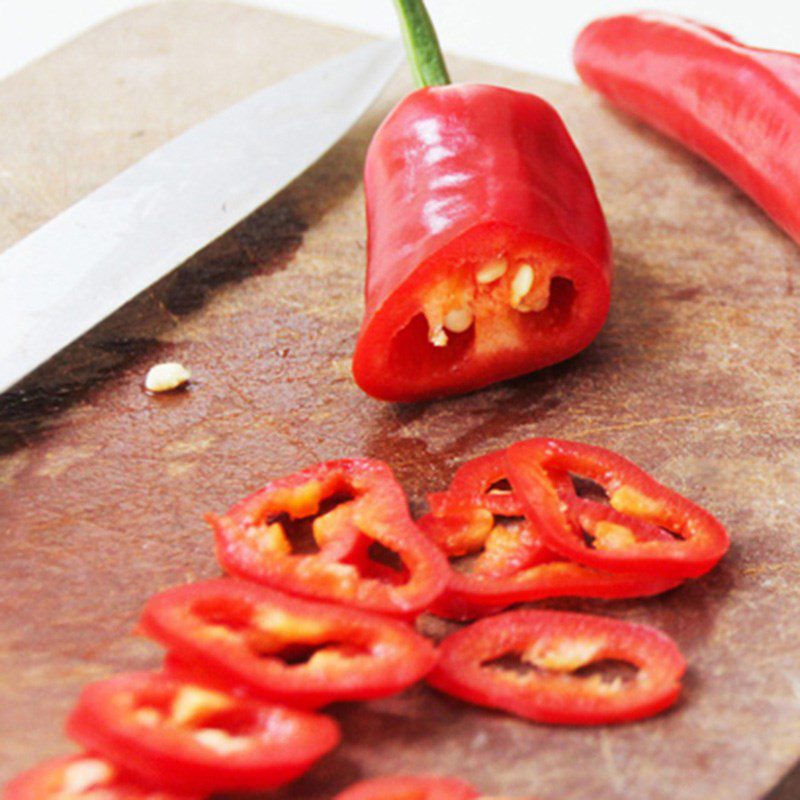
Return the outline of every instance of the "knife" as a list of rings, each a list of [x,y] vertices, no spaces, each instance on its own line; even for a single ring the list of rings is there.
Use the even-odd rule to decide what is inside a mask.
[[[304,71],[251,96],[165,144],[74,205],[0,255],[0,393],[6,389],[267,201],[325,153],[363,114],[393,74],[402,56],[397,42],[374,42]]]

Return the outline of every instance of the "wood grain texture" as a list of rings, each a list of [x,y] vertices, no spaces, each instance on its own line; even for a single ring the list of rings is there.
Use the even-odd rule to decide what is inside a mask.
[[[117,671],[157,666],[160,650],[130,633],[145,597],[172,584],[218,574],[202,512],[221,510],[268,479],[317,461],[347,455],[370,455],[390,462],[420,511],[425,490],[443,487],[460,461],[533,434],[572,438],[614,448],[717,514],[731,529],[733,552],[716,571],[659,599],[637,602],[550,603],[557,608],[581,608],[658,625],[676,638],[690,662],[684,699],[674,711],[641,724],[585,730],[539,726],[460,704],[420,686],[393,699],[333,709],[344,729],[344,745],[293,787],[272,796],[281,800],[322,800],[361,776],[409,770],[459,775],[491,793],[575,800],[756,800],[800,757],[800,537],[800,364],[797,248],[729,183],[681,149],[614,112],[584,89],[484,65],[453,61],[456,78],[501,83],[542,94],[561,110],[596,180],[616,245],[616,280],[611,318],[596,343],[571,362],[469,396],[432,404],[386,405],[364,396],[351,381],[349,363],[360,318],[365,235],[360,179],[365,145],[381,117],[410,85],[403,77],[354,131],[290,188],[0,400],[0,781],[45,757],[69,751],[60,726],[82,684]],[[0,84],[0,247],[8,245],[176,133],[265,85],[362,42],[361,36],[239,6],[196,2],[149,6],[114,19]],[[148,366],[167,358],[185,363],[196,376],[188,392],[151,398],[141,388]]]

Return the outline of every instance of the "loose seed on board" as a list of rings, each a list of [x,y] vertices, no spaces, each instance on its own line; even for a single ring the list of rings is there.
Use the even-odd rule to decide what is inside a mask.
[[[148,372],[145,381],[145,387],[148,391],[155,392],[164,392],[173,390],[187,383],[191,377],[190,371],[180,363],[172,362],[158,364],[152,367]]]

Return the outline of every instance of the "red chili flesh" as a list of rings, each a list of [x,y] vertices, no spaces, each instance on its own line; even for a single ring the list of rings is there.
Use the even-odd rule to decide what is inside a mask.
[[[564,360],[587,346],[599,332],[608,312],[611,275],[611,247],[606,223],[587,169],[557,112],[547,102],[530,94],[484,85],[454,85],[423,88],[407,96],[381,125],[369,148],[365,169],[368,233],[366,308],[353,362],[354,379],[367,393],[384,400],[413,401],[465,392]]]
[[[800,205],[797,200],[800,175],[800,55],[750,47],[720,31],[680,17],[650,12],[609,17],[592,22],[578,37],[574,51],[575,66],[582,79],[614,104],[658,129],[713,164],[764,209],[796,242],[800,243]]]
[[[558,724],[587,725],[624,722],[651,716],[671,706],[678,698],[685,662],[676,645],[669,637],[653,628],[601,617],[565,612],[524,610],[509,612],[478,621],[449,636],[441,643],[439,664],[427,679],[435,688],[469,702],[503,710],[539,722]],[[609,662],[623,662],[636,670],[635,678],[627,679],[618,674],[608,681],[600,671],[587,676],[588,668]]]

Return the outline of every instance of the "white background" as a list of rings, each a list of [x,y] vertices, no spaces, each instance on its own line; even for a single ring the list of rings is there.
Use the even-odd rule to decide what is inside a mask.
[[[800,52],[800,0],[637,0],[439,0],[428,0],[428,6],[446,50],[561,78],[574,79],[570,61],[571,45],[581,26],[596,16],[643,8],[655,8],[691,16],[724,29],[750,43]],[[149,0],[0,0],[0,79],[101,20]],[[249,4],[267,7],[388,36],[398,34],[391,0],[249,0]]]

